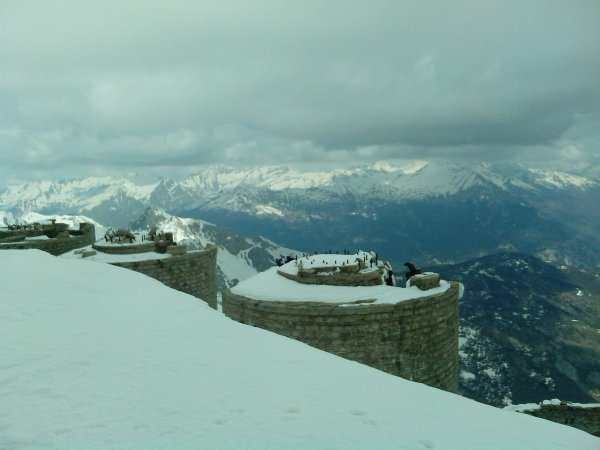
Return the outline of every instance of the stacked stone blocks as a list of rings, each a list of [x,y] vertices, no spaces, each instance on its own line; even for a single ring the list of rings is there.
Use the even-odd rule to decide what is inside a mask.
[[[540,409],[525,410],[524,413],[558,423],[568,425],[580,429],[596,436],[600,437],[600,405],[596,406],[583,406],[573,405],[566,402],[558,405],[548,404],[541,405]]]

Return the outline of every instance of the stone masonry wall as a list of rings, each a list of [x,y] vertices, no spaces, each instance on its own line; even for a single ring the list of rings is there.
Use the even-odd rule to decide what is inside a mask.
[[[38,249],[56,256],[66,253],[70,251],[90,245],[95,242],[95,228],[93,224],[85,223],[81,223],[79,231],[71,231],[69,234],[59,235],[59,237],[46,239],[20,241],[8,243],[4,243],[0,246],[0,250],[7,249]]]
[[[153,259],[138,261],[111,263],[111,264],[133,270],[142,273],[158,280],[172,288],[192,295],[208,303],[212,308],[217,309],[217,296],[216,265],[217,247],[210,244],[204,249],[162,259]]]
[[[524,413],[562,424],[568,425],[580,429],[596,436],[600,436],[600,407],[584,407],[565,404],[563,405],[543,405],[540,409],[536,409],[524,411]]]
[[[290,302],[264,301],[247,298],[234,294],[229,289],[223,293],[223,311],[226,316],[243,323],[269,330],[282,335],[299,340],[319,349],[365,364],[398,376],[452,392],[457,392],[459,369],[458,342],[458,298],[459,284],[454,282],[445,293],[392,304],[359,304],[355,306],[347,306],[318,302]]]

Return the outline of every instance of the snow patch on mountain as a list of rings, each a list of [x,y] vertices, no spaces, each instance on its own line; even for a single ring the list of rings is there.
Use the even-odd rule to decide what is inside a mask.
[[[597,184],[593,181],[584,177],[560,171],[547,171],[536,169],[529,169],[535,178],[536,182],[543,185],[554,188],[562,189],[570,187],[583,188]]]
[[[284,216],[284,212],[282,210],[270,205],[263,205],[257,204],[256,206],[255,204],[256,214],[259,215],[270,215],[282,217]]]
[[[400,172],[404,174],[413,174],[424,168],[428,163],[424,161],[418,160],[413,160],[415,161],[410,161],[402,165],[395,165],[390,163],[386,161],[378,161],[367,167],[373,171],[390,172],[388,173]]]
[[[162,179],[151,183],[139,176],[109,177],[93,177],[75,180],[45,181],[10,187],[0,194],[0,209],[19,212],[36,211],[43,213],[84,214],[110,226],[122,227],[139,216],[147,206],[157,207],[174,213],[199,215],[204,212],[215,213],[212,217],[232,213],[241,217],[258,217],[266,223],[270,219],[284,219],[289,222],[308,221],[319,221],[322,215],[327,216],[331,209],[320,210],[321,205],[336,203],[342,206],[343,212],[363,214],[366,205],[373,205],[374,209],[408,201],[437,200],[471,190],[484,199],[495,195],[549,192],[570,188],[582,189],[597,186],[593,182],[577,175],[526,169],[520,166],[485,164],[467,165],[415,160],[399,164],[382,161],[370,165],[324,171],[301,171],[281,166],[267,166],[241,170],[219,166],[206,167],[198,173],[180,180]]]
[[[468,397],[471,391],[476,390],[486,402],[491,403],[501,397],[505,405],[510,404],[513,396],[508,382],[510,371],[506,362],[499,359],[500,349],[496,343],[482,333],[478,327],[466,325],[463,320],[459,329],[459,350],[461,373],[460,393]]]

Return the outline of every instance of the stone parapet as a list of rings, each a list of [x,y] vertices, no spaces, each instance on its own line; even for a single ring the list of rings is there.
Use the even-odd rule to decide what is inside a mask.
[[[596,436],[600,437],[600,403],[593,406],[583,405],[575,405],[567,402],[563,402],[557,405],[553,404],[543,404],[538,408],[526,409],[521,412],[558,423],[568,425],[580,429]]]
[[[58,223],[46,226],[41,230],[37,229],[17,232],[20,240],[16,241],[8,236],[5,236],[0,244],[0,250],[7,249],[38,249],[56,256],[66,253],[70,251],[90,245],[95,242],[95,228],[93,224],[87,223],[81,223],[78,230],[67,230],[67,225]],[[38,237],[46,235],[47,239],[25,239]]]
[[[410,286],[415,286],[421,290],[425,291],[431,289],[436,288],[440,286],[440,278],[439,274],[428,272],[430,273],[417,274],[412,276],[409,281]]]

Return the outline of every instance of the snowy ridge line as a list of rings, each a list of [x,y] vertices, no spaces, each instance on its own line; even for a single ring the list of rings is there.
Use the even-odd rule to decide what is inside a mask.
[[[152,204],[158,200],[185,203],[199,203],[211,201],[240,189],[257,189],[275,192],[319,189],[328,192],[391,198],[406,199],[455,194],[471,187],[486,184],[502,189],[516,188],[529,190],[574,188],[581,189],[597,186],[598,182],[581,176],[557,171],[548,171],[519,167],[513,171],[487,164],[468,166],[454,164],[436,163],[414,160],[397,166],[383,161],[367,166],[316,172],[302,171],[280,166],[268,166],[242,170],[225,167],[208,167],[197,174],[178,180],[162,179],[149,183],[138,176],[96,177],[55,181],[41,181],[9,186],[0,196],[0,209],[19,208],[27,211],[52,207],[56,209],[81,211],[90,210],[109,200],[123,196],[147,204]],[[258,210],[265,214],[282,214],[273,205],[263,204]]]

